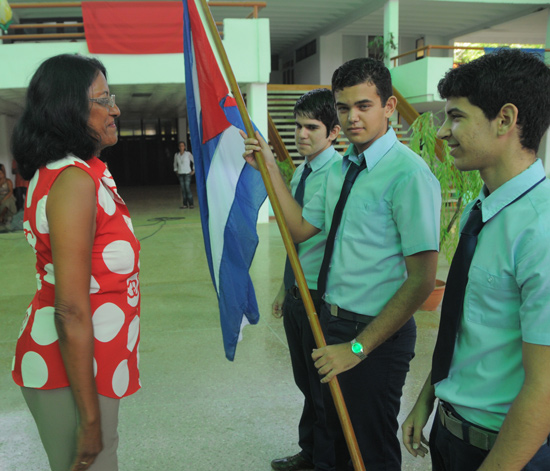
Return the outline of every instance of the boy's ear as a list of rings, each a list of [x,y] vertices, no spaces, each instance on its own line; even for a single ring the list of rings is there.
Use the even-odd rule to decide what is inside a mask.
[[[504,135],[508,133],[517,126],[518,113],[518,109],[513,103],[508,103],[503,106],[496,117],[497,123],[497,134],[500,136]]]
[[[339,134],[340,134],[341,129],[340,125],[336,124],[332,129],[329,134],[328,138],[333,141],[337,139]]]

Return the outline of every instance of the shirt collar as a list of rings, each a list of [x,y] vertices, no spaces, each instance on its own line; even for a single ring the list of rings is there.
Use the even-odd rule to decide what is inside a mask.
[[[343,169],[344,171],[349,165],[351,161],[359,165],[366,158],[367,171],[370,172],[386,154],[391,148],[397,140],[396,134],[392,127],[389,127],[388,131],[382,136],[372,143],[368,149],[358,155],[356,151],[355,145],[350,145],[344,154],[343,163]]]
[[[540,181],[545,176],[545,172],[541,160],[537,159],[531,166],[518,175],[503,184],[493,192],[489,194],[487,187],[484,185],[479,195],[482,205],[481,204],[483,222],[486,222],[501,210]]]
[[[335,153],[335,148],[331,145],[326,149],[315,157],[312,161],[306,160],[307,164],[311,167],[313,173],[321,168],[332,158]]]

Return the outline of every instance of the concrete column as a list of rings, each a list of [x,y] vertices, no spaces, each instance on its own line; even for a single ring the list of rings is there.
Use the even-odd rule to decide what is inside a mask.
[[[387,0],[387,1],[384,7],[384,51],[386,54],[384,62],[389,69],[393,68],[393,61],[390,60],[390,57],[398,54],[399,50],[399,0]],[[390,40],[392,34],[393,36],[393,41],[397,49],[394,50],[386,46]]]
[[[267,83],[250,83],[244,88],[247,95],[247,108],[250,116],[254,123],[267,141],[268,130],[267,107]],[[267,199],[260,209],[258,216],[258,223],[265,223],[269,222],[269,203]]]
[[[187,143],[187,117],[180,117],[179,116],[177,125],[178,127],[178,141],[183,141]]]

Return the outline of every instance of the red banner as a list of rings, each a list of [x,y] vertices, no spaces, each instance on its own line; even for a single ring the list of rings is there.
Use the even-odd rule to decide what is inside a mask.
[[[183,53],[183,6],[181,2],[165,1],[145,1],[131,2],[99,1],[97,2],[82,2],[82,8],[84,28],[89,51],[94,54],[150,54]]]

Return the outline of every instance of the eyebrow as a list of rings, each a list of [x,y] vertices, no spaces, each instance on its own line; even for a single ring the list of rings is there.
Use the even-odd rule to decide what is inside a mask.
[[[375,103],[371,100],[369,99],[365,99],[363,100],[362,100],[354,102],[352,106],[364,104],[368,104]],[[349,106],[347,103],[337,102],[336,101],[335,106]]]
[[[453,113],[456,112],[463,114],[467,114],[464,111],[457,107],[453,107],[448,110],[446,110],[446,114],[448,115]]]

